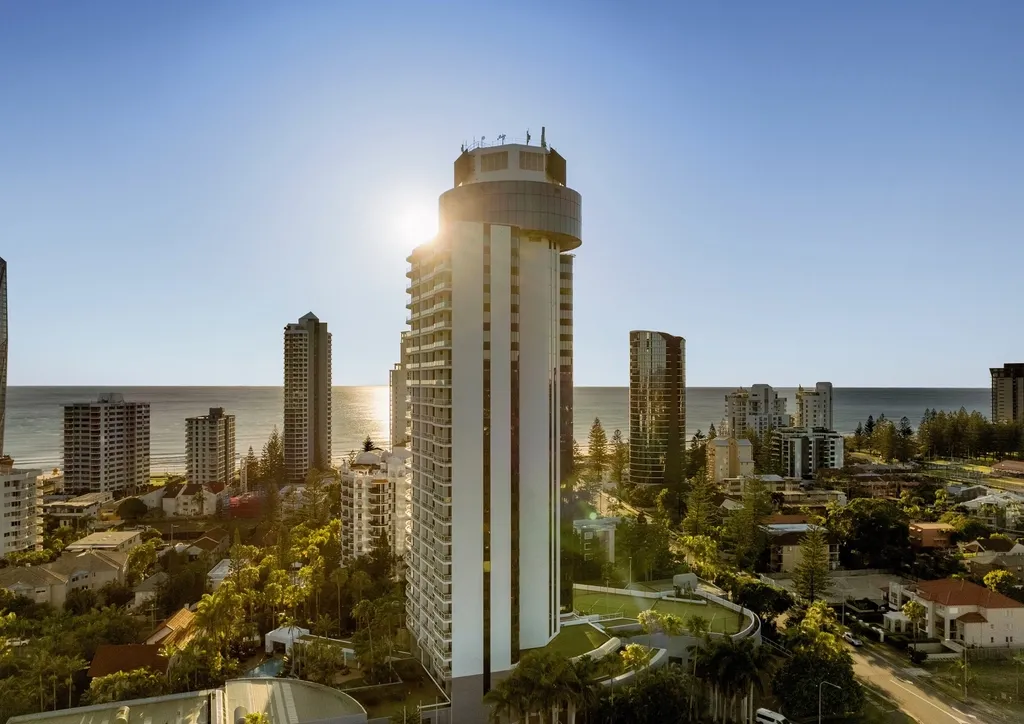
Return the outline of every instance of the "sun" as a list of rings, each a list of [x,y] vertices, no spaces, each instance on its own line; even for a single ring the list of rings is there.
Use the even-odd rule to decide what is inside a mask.
[[[430,241],[438,232],[438,214],[436,205],[424,204],[406,204],[400,208],[395,217],[394,222],[396,240],[405,246],[414,246]]]

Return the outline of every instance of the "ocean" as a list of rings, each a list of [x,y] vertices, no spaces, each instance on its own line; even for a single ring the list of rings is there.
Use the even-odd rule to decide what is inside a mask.
[[[63,403],[93,400],[102,392],[120,392],[128,399],[151,403],[151,470],[177,472],[184,470],[185,417],[204,414],[212,407],[223,407],[236,417],[236,443],[238,452],[244,455],[250,446],[258,453],[274,426],[282,427],[282,389],[278,387],[140,387],[112,388],[68,387],[9,387],[7,402],[5,452],[13,457],[19,467],[50,469],[61,465]],[[834,393],[835,426],[840,432],[851,433],[859,421],[883,413],[892,420],[907,416],[916,429],[925,408],[977,411],[990,414],[990,389],[860,388],[835,388]],[[333,454],[337,460],[358,447],[367,435],[380,445],[389,445],[389,389],[385,386],[333,388]],[[609,436],[617,427],[628,437],[627,387],[580,387],[575,390],[575,436],[584,447],[594,418],[599,417]],[[724,396],[734,388],[687,388],[687,436],[700,429],[706,432],[711,422],[718,426],[724,410]],[[789,412],[795,409],[795,388],[776,388],[789,399]]]

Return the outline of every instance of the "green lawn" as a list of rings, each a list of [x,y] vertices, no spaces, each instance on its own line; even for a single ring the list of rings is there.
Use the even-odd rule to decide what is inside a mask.
[[[581,615],[599,614],[604,615],[617,614],[623,618],[636,619],[640,612],[651,609],[663,613],[672,613],[684,619],[693,615],[698,615],[710,621],[712,632],[719,633],[734,634],[750,623],[746,616],[741,619],[737,613],[713,603],[702,605],[633,596],[626,593],[615,594],[575,590],[574,595],[574,609]]]
[[[1024,720],[1024,667],[1020,667],[1021,682],[1018,682],[1018,669],[1012,661],[988,660],[969,662],[968,700],[980,701],[1003,708]],[[927,681],[952,698],[963,700],[963,672],[954,662],[941,662],[924,667],[933,675]],[[1018,683],[1020,684],[1020,697],[1018,697]]]
[[[562,627],[558,635],[548,644],[546,648],[568,658],[579,656],[599,648],[611,638],[607,634],[588,624],[577,624]]]
[[[394,670],[402,680],[401,683],[392,684],[346,692],[364,706],[370,719],[381,718],[389,718],[405,709],[412,715],[418,705],[431,705],[448,701],[444,692],[437,688],[418,662],[411,659],[401,659],[393,662]],[[343,690],[360,685],[360,681],[347,682]]]

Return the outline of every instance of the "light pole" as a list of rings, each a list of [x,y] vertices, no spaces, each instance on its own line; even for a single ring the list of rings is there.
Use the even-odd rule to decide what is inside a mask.
[[[632,577],[632,555],[629,558],[629,569],[627,589],[631,589]]]
[[[824,685],[828,685],[842,692],[842,688],[830,682],[824,680],[819,683],[818,710],[818,724],[821,724],[822,720],[822,693]]]

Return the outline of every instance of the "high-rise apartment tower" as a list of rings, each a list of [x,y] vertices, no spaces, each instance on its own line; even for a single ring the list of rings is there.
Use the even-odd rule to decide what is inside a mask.
[[[390,446],[408,446],[410,434],[409,403],[406,366],[408,342],[408,332],[403,332],[401,342],[400,361],[394,365],[389,377],[390,395]]]
[[[809,429],[822,428],[828,430],[833,429],[833,385],[829,382],[817,382],[814,389],[799,387],[796,393],[796,414],[793,423],[795,427]]]
[[[631,331],[629,335],[630,359],[629,416],[629,479],[631,483],[664,485],[682,482],[686,437],[685,339],[662,332],[652,331]]]
[[[64,491],[79,493],[97,492],[130,493],[148,485],[150,472],[150,403],[125,401],[121,394],[110,393],[99,396],[97,401],[65,405],[63,426],[64,440]]]
[[[408,624],[417,641],[423,663],[451,690],[454,708],[479,707],[482,695],[530,649],[546,645],[559,631],[559,482],[572,463],[572,256],[566,253],[581,245],[581,196],[566,186],[566,160],[542,140],[540,146],[515,143],[465,149],[454,164],[454,187],[439,198],[440,230],[435,239],[416,248],[408,258],[410,329],[408,336],[407,379],[411,409],[413,539],[408,560]],[[473,721],[480,714],[463,711],[455,721]]]
[[[186,467],[188,483],[206,485],[220,483],[227,485],[232,484],[235,467],[235,416],[226,414],[223,408],[209,408],[209,415],[186,418]]]
[[[331,467],[331,425],[332,405],[331,336],[326,325],[311,312],[284,328],[284,429],[283,442],[286,472],[290,481],[301,482],[312,468],[325,471]]]
[[[991,380],[992,422],[1024,420],[1024,363],[1007,363],[1001,368],[990,368]]]
[[[7,278],[7,265],[4,259],[0,257],[0,457],[3,456],[5,426],[7,385],[8,343]]]

